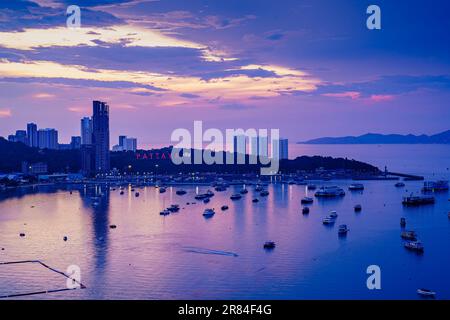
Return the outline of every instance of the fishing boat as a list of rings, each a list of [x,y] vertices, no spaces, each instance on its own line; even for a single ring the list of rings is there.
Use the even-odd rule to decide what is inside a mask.
[[[436,294],[437,293],[428,289],[420,288],[421,289],[417,289],[417,293],[422,296],[430,297],[434,297]]]
[[[328,198],[344,196],[345,195],[345,191],[341,188],[337,186],[324,186],[320,188],[315,194],[316,197],[321,197]]]
[[[313,203],[314,199],[313,201],[313,198],[309,197],[305,197],[301,199],[301,204],[309,204]]]
[[[223,205],[221,208],[222,211],[228,210],[230,208],[226,205]]]
[[[424,247],[420,241],[409,241],[404,244],[404,245],[406,249],[413,251],[419,252],[423,252],[424,251]]]
[[[234,194],[231,196],[230,197],[231,200],[238,200],[242,198],[241,194],[237,193],[235,194]]]
[[[359,204],[358,204],[354,206],[354,211],[356,212],[360,212],[362,210],[362,206]]]
[[[338,230],[338,234],[341,235],[346,235],[349,230],[346,224],[342,224],[344,225],[340,225]]]
[[[401,234],[401,238],[408,240],[415,240],[417,239],[417,235],[415,231],[403,231]]]
[[[260,196],[264,197],[269,195],[269,192],[266,190],[264,190],[260,192]]]
[[[309,214],[310,211],[309,207],[303,207],[302,212],[304,214]]]
[[[183,195],[187,193],[184,189],[180,189],[176,191],[176,194],[179,195]]]
[[[359,183],[353,183],[355,184],[351,184],[348,189],[352,191],[357,191],[364,190],[364,185]]]
[[[215,213],[214,209],[208,209],[210,208],[206,209],[205,209],[203,213],[203,216],[209,218],[207,217],[212,217]]]
[[[405,206],[417,206],[430,204],[434,204],[435,202],[435,198],[431,196],[414,196],[411,194],[410,196],[406,197],[403,198],[402,204]]]
[[[263,248],[266,249],[274,249],[276,245],[274,241],[268,241],[264,243]]]

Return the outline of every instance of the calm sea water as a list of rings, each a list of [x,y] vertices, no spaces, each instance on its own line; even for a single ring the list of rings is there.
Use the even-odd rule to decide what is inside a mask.
[[[450,209],[449,193],[436,194],[436,205],[403,209],[401,202],[402,195],[420,190],[422,182],[407,182],[404,189],[395,188],[392,181],[368,181],[363,192],[348,192],[344,198],[333,200],[315,200],[309,215],[302,215],[300,200],[304,195],[311,195],[304,186],[277,184],[269,186],[270,196],[261,199],[249,186],[249,193],[233,203],[228,197],[242,186],[231,187],[225,192],[217,192],[209,204],[198,203],[189,205],[197,191],[206,191],[206,187],[184,187],[189,193],[181,197],[175,194],[176,188],[170,188],[162,195],[153,187],[140,188],[140,197],[136,198],[130,189],[123,195],[97,186],[72,190],[49,187],[30,188],[2,196],[0,203],[0,249],[0,262],[38,259],[59,270],[65,271],[69,265],[79,265],[86,289],[36,295],[24,298],[37,299],[335,299],[419,299],[415,290],[422,287],[436,290],[438,299],[450,299],[450,219],[446,216]],[[65,288],[66,278],[36,264],[0,265],[0,295]],[[397,153],[401,158],[386,155],[384,159],[391,159],[393,169],[403,161],[414,162],[413,169],[398,167],[399,171],[415,173],[417,168],[431,168],[430,176],[436,168],[444,168],[439,177],[450,178],[442,164],[450,157],[448,146],[428,158],[408,146]],[[407,218],[407,229],[415,229],[426,248],[422,256],[402,248],[400,217]],[[381,267],[381,290],[368,290],[366,269],[370,264]],[[333,209],[340,214],[334,227],[326,227],[320,222]],[[164,217],[158,212],[171,204],[180,204],[181,211]],[[345,223],[351,228],[346,238],[338,237],[337,226]],[[201,213],[207,207],[216,209],[216,216],[205,220]],[[268,240],[275,240],[277,247],[272,251],[265,251],[262,244]],[[103,194],[98,206],[94,207],[92,196]],[[328,182],[346,188],[352,181]],[[363,206],[362,213],[355,213],[353,207],[356,203]],[[230,210],[222,212],[219,207],[229,204]],[[260,203],[251,203],[253,197],[259,197]],[[368,156],[373,150],[358,151]],[[109,229],[110,224],[118,225],[116,229]],[[22,231],[26,237],[18,237]],[[377,160],[383,156],[376,153]]]

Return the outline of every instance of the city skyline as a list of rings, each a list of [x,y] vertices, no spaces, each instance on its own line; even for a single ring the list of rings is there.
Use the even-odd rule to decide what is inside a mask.
[[[89,102],[95,98],[110,103],[114,111],[111,121],[112,136],[117,136],[126,131],[128,135],[139,138],[139,147],[169,145],[170,132],[200,119],[208,126],[223,129],[231,127],[251,128],[268,127],[278,128],[291,142],[326,136],[359,135],[367,132],[427,134],[447,130],[450,72],[449,45],[446,32],[450,27],[445,15],[450,6],[446,1],[437,1],[432,7],[421,1],[409,1],[407,15],[402,4],[379,0],[382,16],[382,30],[366,29],[366,4],[357,2],[289,1],[279,4],[268,1],[250,1],[243,5],[234,1],[224,3],[143,1],[114,0],[81,2],[81,30],[69,30],[65,26],[67,1],[32,0],[3,4],[0,11],[5,18],[0,22],[0,135],[6,136],[29,119],[49,128],[59,122],[63,129],[61,139],[66,142],[79,131],[78,120],[89,111]],[[412,18],[420,23],[408,24]]]

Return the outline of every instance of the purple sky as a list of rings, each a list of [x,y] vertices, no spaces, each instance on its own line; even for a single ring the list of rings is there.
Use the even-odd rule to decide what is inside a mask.
[[[205,128],[279,128],[282,136],[289,138],[291,142],[324,136],[357,135],[369,132],[431,134],[450,129],[450,42],[448,38],[450,5],[448,1],[433,1],[433,6],[425,1],[375,1],[381,8],[382,30],[366,29],[366,7],[373,2],[357,0],[334,1],[318,0],[267,1],[255,0],[200,1],[110,0],[79,1],[31,0],[27,1],[1,1],[0,6],[0,135],[6,136],[16,130],[25,128],[27,122],[36,122],[41,127],[55,127],[60,131],[60,142],[68,142],[71,135],[79,135],[79,119],[91,113],[92,100],[106,100],[111,106],[111,140],[114,145],[119,134],[137,137],[141,148],[169,144],[171,132],[178,127],[192,129],[193,120],[203,120]],[[81,6],[81,30],[67,30],[65,10],[70,3]]]

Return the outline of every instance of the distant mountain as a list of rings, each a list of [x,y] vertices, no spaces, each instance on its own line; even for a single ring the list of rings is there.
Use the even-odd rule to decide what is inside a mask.
[[[450,130],[444,132],[433,135],[417,135],[408,134],[410,135],[390,134],[386,135],[380,134],[370,133],[359,136],[333,137],[325,137],[297,143],[302,144],[450,144]]]

